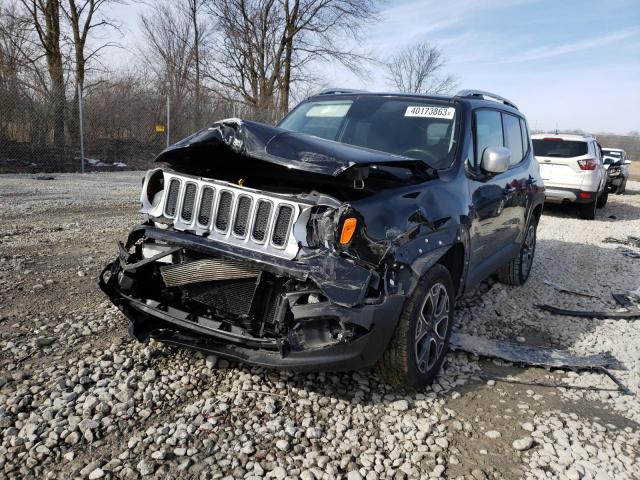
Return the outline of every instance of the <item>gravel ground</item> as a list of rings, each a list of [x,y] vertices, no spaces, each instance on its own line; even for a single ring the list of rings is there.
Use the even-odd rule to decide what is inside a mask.
[[[640,479],[640,403],[635,396],[622,395],[605,375],[519,367],[462,353],[451,353],[437,382],[426,391],[407,393],[380,383],[375,373],[291,374],[244,366],[155,343],[143,345],[127,338],[125,319],[105,299],[94,283],[100,268],[115,255],[114,243],[135,223],[141,173],[58,175],[50,182],[17,175],[0,177],[0,478],[215,478],[390,479],[439,477],[482,480],[487,478]],[[533,304],[546,302],[569,308],[614,309],[610,293],[640,288],[640,260],[620,255],[620,245],[602,242],[608,236],[622,238],[640,231],[640,183],[629,182],[627,196],[610,196],[609,203],[592,222],[577,220],[570,209],[547,208],[540,224],[535,266],[527,286],[516,288],[487,281],[457,307],[457,329],[463,332],[532,344],[564,347],[581,354],[611,351],[626,369],[615,373],[636,395],[640,394],[640,322],[558,317],[536,310]],[[544,279],[598,296],[594,299],[560,293],[544,283]]]

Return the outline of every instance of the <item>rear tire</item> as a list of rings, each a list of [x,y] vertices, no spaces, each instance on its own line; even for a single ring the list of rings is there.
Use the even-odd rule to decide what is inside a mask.
[[[447,351],[452,329],[455,297],[453,283],[449,270],[442,265],[436,264],[421,278],[413,293],[406,300],[392,339],[377,365],[378,372],[385,382],[413,389],[420,389],[432,383],[441,367]]]
[[[582,204],[578,205],[578,216],[582,219],[591,220],[595,219],[596,211],[596,205],[597,201],[595,200],[586,204]]]
[[[596,204],[597,208],[603,208],[606,204],[608,200],[609,191],[606,187],[605,189],[597,199],[597,200]]]
[[[497,272],[499,281],[505,284],[519,286],[524,284],[529,277],[535,254],[537,231],[537,222],[535,218],[532,218],[531,222],[527,229],[526,235],[519,252],[509,263],[499,268]]]

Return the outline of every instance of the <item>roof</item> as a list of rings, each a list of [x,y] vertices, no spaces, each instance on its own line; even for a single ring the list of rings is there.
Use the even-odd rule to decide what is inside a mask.
[[[538,133],[531,135],[532,140],[533,139],[556,138],[566,140],[581,141],[585,141],[595,139],[595,138],[592,134],[568,133]]]
[[[462,90],[453,95],[395,92],[372,92],[361,90],[342,88],[328,88],[309,97],[307,99],[325,96],[386,96],[410,98],[426,98],[444,101],[459,100],[463,99],[469,101],[496,102],[512,108],[518,111],[518,107],[511,101],[497,94],[479,90]]]
[[[417,98],[430,98],[447,101],[453,99],[454,95],[427,94],[419,93],[393,92],[377,92],[349,89],[340,89],[336,88],[334,89],[330,89],[324,90],[316,94],[310,96],[307,98],[314,98],[326,96],[389,96],[394,97]]]
[[[625,150],[624,149],[608,147],[602,147],[602,150],[615,151],[619,152],[623,152],[624,154]]]

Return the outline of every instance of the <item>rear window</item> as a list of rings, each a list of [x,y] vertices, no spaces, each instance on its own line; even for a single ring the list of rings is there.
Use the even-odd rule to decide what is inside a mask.
[[[533,139],[532,142],[535,156],[558,157],[567,158],[585,155],[588,153],[588,143],[583,141],[575,141],[551,138],[552,139]]]

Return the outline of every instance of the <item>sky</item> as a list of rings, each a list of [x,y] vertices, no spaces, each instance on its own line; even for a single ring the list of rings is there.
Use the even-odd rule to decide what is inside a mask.
[[[402,47],[425,41],[439,46],[448,60],[446,71],[458,77],[460,88],[486,90],[511,99],[526,116],[532,130],[581,129],[590,132],[626,133],[640,130],[640,0],[573,0],[565,1],[529,0],[386,0],[379,14],[380,21],[366,28],[360,47],[383,57]],[[327,85],[381,91],[393,90],[382,71],[374,68],[368,79],[359,78],[339,65],[329,65],[321,69]],[[137,29],[137,16],[141,8],[130,5],[119,5],[114,14],[123,23],[124,42],[140,41]]]

